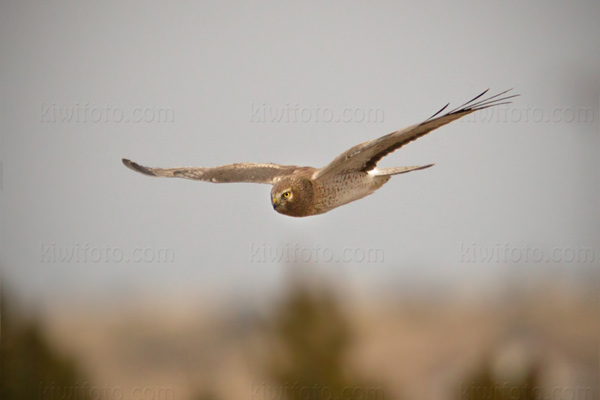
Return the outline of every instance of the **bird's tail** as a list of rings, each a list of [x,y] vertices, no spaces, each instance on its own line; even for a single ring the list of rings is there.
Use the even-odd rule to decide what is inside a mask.
[[[430,165],[420,166],[397,167],[389,168],[375,169],[368,172],[375,176],[388,176],[406,173],[414,171],[429,168],[435,164],[428,164]]]

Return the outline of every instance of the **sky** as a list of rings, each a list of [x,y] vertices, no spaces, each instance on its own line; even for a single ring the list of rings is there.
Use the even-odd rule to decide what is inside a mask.
[[[509,272],[558,276],[572,282],[586,282],[600,264],[600,218],[600,79],[600,4],[594,1],[462,2],[267,2],[104,2],[100,3],[11,1],[0,4],[1,253],[2,281],[26,300],[41,304],[160,299],[200,300],[213,296],[236,302],[274,291],[289,274],[306,268],[338,285],[365,289],[368,293],[413,291],[432,286],[457,294],[502,287],[498,283]],[[246,184],[218,185],[174,179],[153,179],[131,172],[120,163],[123,156],[150,167],[213,166],[237,162],[265,162],[322,167],[348,148],[428,118],[449,101],[457,107],[489,87],[492,94],[511,88],[520,95],[511,105],[475,114],[446,126],[384,158],[383,167],[436,163],[433,168],[395,177],[374,195],[319,216],[297,219],[274,213],[270,203],[270,186]]]

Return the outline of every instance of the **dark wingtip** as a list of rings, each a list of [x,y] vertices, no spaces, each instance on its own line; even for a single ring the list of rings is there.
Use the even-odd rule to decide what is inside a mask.
[[[483,95],[487,93],[490,89],[488,89],[468,102],[449,112],[447,114],[452,114],[466,112],[471,112],[483,109],[490,107],[502,105],[512,103],[508,100],[519,96],[519,94],[508,95],[503,97],[502,96],[509,92],[513,90],[513,88],[504,91],[492,96],[479,100]]]
[[[144,167],[128,159],[122,158],[122,162],[125,166],[134,171],[150,176],[155,176],[148,167]]]
[[[451,103],[448,103],[433,115],[426,120],[430,120],[437,116],[439,114],[447,108],[450,104]]]

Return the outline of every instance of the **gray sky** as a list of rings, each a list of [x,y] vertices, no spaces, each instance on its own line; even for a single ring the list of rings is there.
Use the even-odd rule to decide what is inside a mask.
[[[595,1],[374,3],[349,1],[292,3],[288,2],[88,3],[11,1],[0,4],[0,104],[2,180],[1,207],[3,282],[9,282],[23,297],[44,301],[105,299],[138,296],[198,298],[211,294],[233,299],[274,289],[290,269],[302,267],[271,259],[268,253],[296,249],[325,257],[349,257],[348,262],[320,262],[319,271],[338,283],[365,287],[375,291],[386,287],[407,289],[426,282],[449,288],[496,280],[512,264],[511,269],[584,276],[598,266],[600,235],[599,117],[600,5]],[[268,185],[214,185],[181,180],[151,179],[127,170],[119,161],[123,156],[148,166],[212,166],[243,161],[322,166],[349,147],[425,119],[449,101],[458,106],[490,86],[494,92],[513,87],[521,96],[511,106],[448,125],[387,157],[381,166],[436,164],[433,168],[396,177],[374,195],[321,216],[302,219],[287,218],[271,210]],[[84,261],[73,258],[61,262],[53,253],[87,247],[89,252],[110,246],[112,256]],[[479,248],[510,253],[516,262],[479,262]],[[593,250],[595,262],[570,259],[581,248]],[[374,248],[384,257],[368,263],[363,256]],[[163,263],[150,260],[169,250],[175,259]],[[146,262],[115,262],[122,253],[123,258],[146,257]],[[536,257],[543,251],[544,262],[523,262],[523,257]],[[297,108],[300,118],[276,117]]]

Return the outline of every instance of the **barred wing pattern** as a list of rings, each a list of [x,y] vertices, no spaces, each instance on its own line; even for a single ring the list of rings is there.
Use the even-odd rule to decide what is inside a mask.
[[[127,159],[122,159],[123,164],[134,171],[150,176],[161,177],[172,177],[203,181],[215,183],[226,183],[241,182],[254,183],[273,184],[277,179],[291,174],[301,167],[293,166],[284,166],[276,164],[246,163],[238,163],[214,167],[189,167],[167,168],[151,168],[140,165]]]
[[[431,117],[425,121],[391,133],[376,139],[362,143],[351,148],[340,155],[325,167],[318,170],[312,179],[319,179],[336,175],[360,171],[365,172],[373,170],[381,159],[392,152],[440,127],[463,117],[476,111],[491,107],[510,103],[508,100],[519,95],[502,96],[513,89],[507,90],[496,95],[477,101],[489,91],[488,89],[471,100],[439,117],[435,118],[448,107],[449,103]]]

